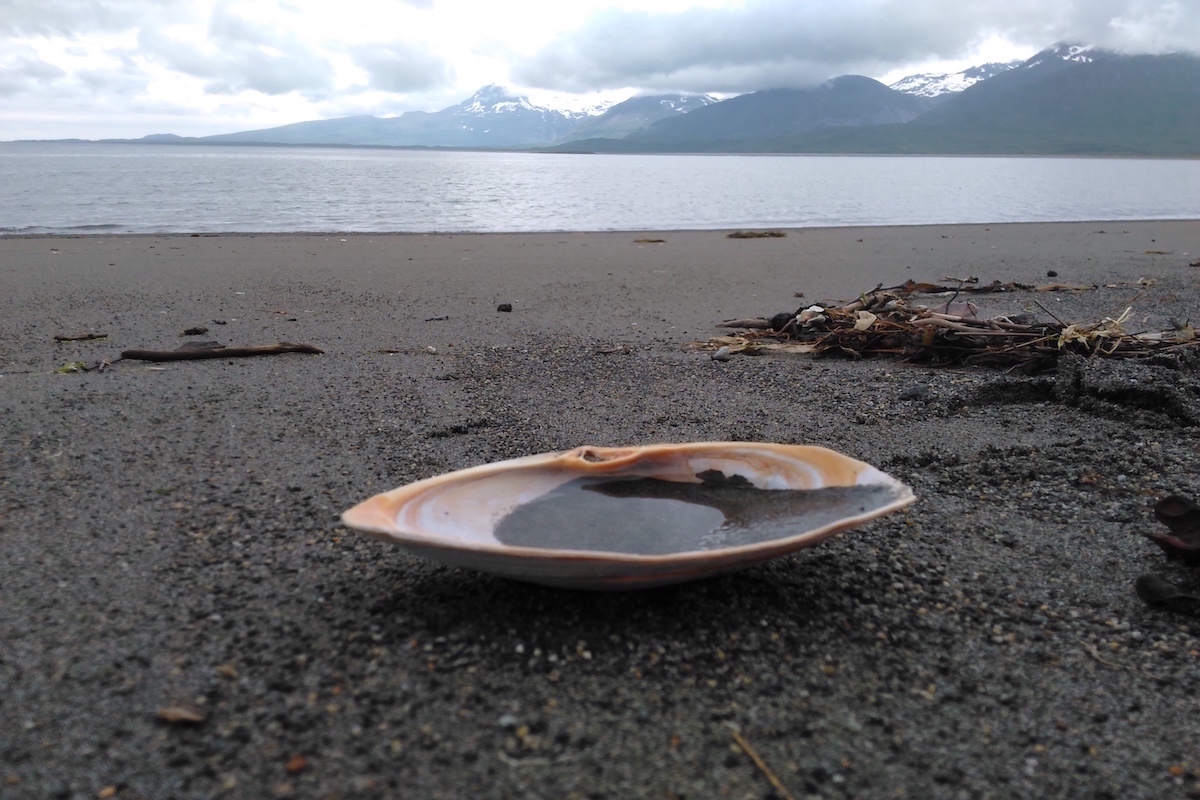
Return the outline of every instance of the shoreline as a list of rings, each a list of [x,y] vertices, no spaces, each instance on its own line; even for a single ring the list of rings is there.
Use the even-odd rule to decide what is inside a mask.
[[[523,231],[511,230],[479,231],[430,230],[424,231],[386,230],[372,231],[323,230],[303,231],[197,231],[129,232],[95,232],[0,233],[0,239],[42,239],[49,238],[82,239],[112,237],[188,237],[192,238],[286,236],[500,236],[582,234],[723,233],[741,230],[775,230],[788,232],[860,230],[868,231],[937,228],[949,227],[967,229],[1005,226],[1064,225],[1186,223],[1200,222],[1200,217],[1166,217],[1162,218],[1105,218],[1070,220],[1034,220],[987,222],[935,222],[900,224],[795,226],[791,225],[764,225],[692,228],[641,228],[596,230],[556,229]]]
[[[1200,499],[1198,359],[1066,360],[1050,375],[1023,376],[983,367],[934,368],[885,358],[737,357],[723,364],[689,346],[718,334],[721,319],[768,314],[889,285],[954,276],[1006,281],[1086,283],[1094,290],[973,296],[985,313],[1047,312],[1074,321],[1099,320],[1132,305],[1139,330],[1200,314],[1200,222],[1110,222],[793,229],[784,238],[731,240],[724,230],[514,234],[172,234],[0,237],[0,686],[0,784],[13,797],[296,797],[761,796],[771,788],[733,734],[749,743],[795,797],[1168,796],[1200,791],[1200,767],[1190,738],[1200,684],[1200,619],[1186,607],[1150,607],[1135,595],[1134,580],[1149,572],[1195,593],[1200,580],[1142,536],[1160,528],[1149,507],[1168,493]],[[913,487],[915,505],[782,559],[715,579],[632,593],[562,592],[437,565],[341,527],[339,513],[376,492],[474,464],[575,447],[742,440],[824,445],[874,465]],[[308,342],[325,353],[155,364],[121,361],[102,371],[56,374],[66,362],[94,363],[130,348],[175,349],[197,325],[225,345]],[[106,333],[105,340],[55,343],[55,334]],[[163,712],[183,708],[201,721],[172,723]]]

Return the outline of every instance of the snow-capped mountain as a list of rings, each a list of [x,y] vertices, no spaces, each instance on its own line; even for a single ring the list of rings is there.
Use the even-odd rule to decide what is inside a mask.
[[[963,91],[978,82],[1015,68],[1026,62],[1024,61],[994,62],[972,67],[957,73],[947,74],[934,74],[930,73],[910,75],[890,85],[891,89],[913,95],[932,98]]]
[[[1026,69],[1033,69],[1048,59],[1059,59],[1063,61],[1078,63],[1093,63],[1098,56],[1103,56],[1107,51],[1100,50],[1090,45],[1082,45],[1066,43],[1058,43],[1053,46],[1039,53],[1024,63]]]
[[[493,84],[481,88],[470,98],[455,106],[424,116],[429,118],[440,117],[456,126],[455,144],[502,146],[517,144],[546,144],[562,138],[582,120],[604,113],[609,106],[602,103],[564,109],[535,104],[526,96],[514,94],[504,87]],[[444,135],[438,144],[446,144]],[[410,117],[411,112],[400,119]]]
[[[491,84],[480,89],[470,98],[458,106],[468,113],[476,115],[502,114],[527,111],[556,114],[572,119],[580,119],[604,114],[617,101],[589,96],[585,97],[567,95],[549,94],[538,97],[539,102],[533,102],[528,95],[517,95],[502,86]]]
[[[660,120],[684,114],[720,101],[711,95],[649,95],[635,96],[611,106],[601,115],[580,121],[562,141],[573,141],[591,138],[620,138],[647,127]]]

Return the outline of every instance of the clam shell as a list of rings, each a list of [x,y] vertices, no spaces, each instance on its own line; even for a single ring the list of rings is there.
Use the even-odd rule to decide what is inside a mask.
[[[579,589],[632,589],[687,581],[749,566],[817,543],[834,534],[908,505],[916,499],[909,487],[869,465],[822,447],[767,443],[717,442],[613,448],[585,447],[491,463],[422,480],[370,498],[343,513],[343,524],[437,561],[535,583]]]

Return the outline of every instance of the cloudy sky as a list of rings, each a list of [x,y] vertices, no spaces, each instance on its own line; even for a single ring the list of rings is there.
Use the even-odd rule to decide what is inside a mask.
[[[589,99],[653,91],[737,93],[773,87],[810,85],[840,74],[863,74],[890,82],[913,72],[954,71],[985,61],[1023,58],[1056,41],[1084,42],[1133,53],[1200,49],[1200,0],[625,0],[137,0],[0,0],[0,139],[133,137],[162,132],[203,135],[363,113],[385,116],[409,110],[437,110],[461,101],[487,83],[501,83],[540,99],[567,94]]]

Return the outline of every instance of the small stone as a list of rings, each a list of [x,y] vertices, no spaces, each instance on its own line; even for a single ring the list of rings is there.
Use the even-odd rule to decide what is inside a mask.
[[[916,385],[907,388],[899,394],[898,399],[904,401],[928,400],[931,394],[930,390],[926,387],[921,385]]]
[[[1058,272],[1054,270],[1048,270],[1046,274],[1047,276],[1051,278],[1058,277]]]
[[[497,310],[499,312],[512,312],[513,308],[511,303],[503,303],[498,305]]]
[[[519,721],[515,715],[509,713],[503,715],[498,719],[497,723],[499,727],[505,730],[513,730],[518,727]]]
[[[731,351],[729,346],[723,346],[711,355],[711,359],[720,362],[728,362],[731,358]]]

